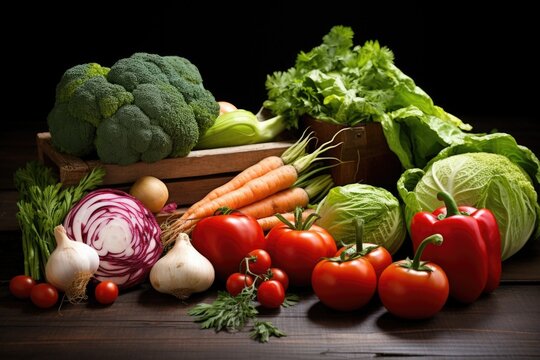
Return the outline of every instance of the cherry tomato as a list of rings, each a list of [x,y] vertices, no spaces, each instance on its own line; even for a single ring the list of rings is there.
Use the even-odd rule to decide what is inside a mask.
[[[355,259],[342,262],[326,260],[322,260],[315,266],[312,276],[312,286],[315,293],[322,303],[333,309],[343,311],[349,311],[358,309],[368,303],[376,291],[377,281],[375,270],[369,261],[363,257],[360,257]]]
[[[289,281],[288,275],[282,270],[278,268],[270,268],[271,274],[272,274],[271,279],[272,280],[276,280],[280,282],[285,290],[287,290],[288,289]]]
[[[388,311],[393,314],[400,317],[410,319],[419,319],[431,317],[441,310],[447,300],[449,293],[449,285],[447,277],[441,267],[433,263],[428,263],[424,265],[431,269],[431,271],[416,270],[400,266],[406,263],[406,259],[394,263],[382,272],[379,280],[378,289],[379,296],[383,304]]]
[[[192,243],[195,248],[213,264],[217,277],[225,281],[229,275],[238,271],[240,263],[249,252],[256,249],[265,249],[266,243],[262,229],[255,218],[238,212],[231,212],[233,213],[207,217],[199,221],[192,232]]]
[[[362,248],[365,249],[376,246],[376,247],[363,256],[366,259],[371,263],[376,273],[377,279],[378,279],[385,268],[392,264],[392,257],[390,253],[384,247],[374,244],[368,243],[364,243]],[[352,251],[356,251],[356,245],[353,245],[349,247],[343,247],[337,252],[335,256],[338,257],[344,250]]]
[[[222,115],[220,114],[231,112],[237,110],[237,107],[234,105],[228,102],[224,101],[218,101],[218,103],[220,107],[220,113],[218,114]]]
[[[32,288],[37,284],[30,276],[22,275],[17,275],[10,280],[9,287],[11,294],[18,298],[23,299],[29,298]]]
[[[257,299],[262,306],[268,308],[279,308],[285,299],[285,291],[282,284],[276,280],[269,280],[262,283],[259,287],[257,293]]]
[[[289,277],[290,284],[296,286],[309,286],[311,282],[311,274],[316,264],[321,258],[333,256],[337,250],[333,237],[324,229],[316,225],[312,225],[308,230],[298,230],[289,228],[286,224],[277,224],[267,235],[267,250],[270,254],[274,265],[286,272]]]
[[[239,294],[245,287],[250,287],[253,283],[253,278],[252,276],[240,273],[232,273],[228,278],[226,282],[226,287],[227,291],[230,295],[235,296]]]
[[[103,281],[97,285],[95,289],[95,297],[98,302],[105,305],[113,303],[117,299],[119,292],[118,286],[114,282],[110,281]]]
[[[249,270],[253,273],[259,275],[263,274],[267,272],[271,265],[271,258],[267,251],[260,249],[256,249],[249,252],[246,257],[249,262]],[[245,264],[246,262],[245,258],[242,262],[242,271],[246,270]]]
[[[57,303],[58,299],[58,293],[57,289],[53,286],[47,283],[41,283],[32,287],[30,295],[31,300],[33,304],[40,308],[49,308],[53,306]]]

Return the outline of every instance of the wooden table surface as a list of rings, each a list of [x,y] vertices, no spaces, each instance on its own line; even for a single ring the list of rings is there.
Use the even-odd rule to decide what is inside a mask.
[[[531,358],[540,356],[540,241],[530,242],[517,254],[503,264],[503,279],[499,288],[492,294],[483,296],[473,304],[463,305],[450,301],[444,309],[432,319],[420,321],[401,320],[387,313],[377,297],[363,310],[349,313],[334,312],[322,305],[310,291],[296,292],[302,297],[298,305],[271,312],[262,310],[258,318],[271,321],[289,336],[282,338],[271,338],[269,343],[261,344],[249,338],[249,328],[237,333],[216,332],[201,329],[186,312],[196,303],[213,301],[217,288],[195,296],[183,303],[172,297],[157,293],[147,283],[123,294],[112,306],[102,306],[92,302],[77,305],[65,304],[60,308],[41,310],[24,300],[19,300],[10,295],[7,284],[11,277],[22,272],[20,233],[8,226],[0,227],[0,330],[0,359],[34,358],[47,359],[73,358],[78,359],[115,358],[150,359],[237,359],[244,356],[258,357],[262,359],[285,358],[348,358],[405,356],[409,357],[438,356],[461,358]],[[0,217],[5,225],[10,223],[13,189],[1,187]],[[3,185],[8,184],[6,173],[30,156],[15,155],[15,161],[2,163]],[[4,134],[1,145],[9,146],[22,143]],[[3,152],[0,160],[11,159],[7,152]]]

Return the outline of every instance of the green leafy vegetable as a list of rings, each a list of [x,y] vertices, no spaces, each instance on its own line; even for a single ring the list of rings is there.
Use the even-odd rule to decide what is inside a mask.
[[[435,105],[432,99],[406,75],[394,65],[394,56],[391,50],[375,41],[368,41],[362,46],[354,46],[353,39],[354,34],[350,27],[336,26],[323,38],[323,43],[308,52],[299,52],[294,67],[285,72],[275,72],[267,77],[266,85],[268,92],[268,98],[263,105],[277,115],[283,116],[289,129],[299,127],[299,119],[305,115],[324,121],[340,125],[353,126],[359,123],[372,121],[381,122],[385,136],[390,147],[396,154],[405,168],[425,165],[428,160],[444,147],[453,144],[462,143],[466,131],[472,129],[469,125]]]
[[[354,244],[356,240],[356,234],[352,219],[358,217],[364,221],[364,242],[384,246],[390,253],[395,253],[402,244],[406,235],[406,229],[399,201],[387,190],[369,185],[356,183],[335,187],[330,190],[328,194],[318,205],[316,212],[320,217],[316,223],[329,231],[338,243]]]
[[[507,259],[521,249],[531,237],[536,239],[540,237],[540,210],[537,193],[540,181],[540,161],[529,149],[518,145],[513,137],[507,134],[498,133],[484,136],[470,136],[465,139],[463,144],[451,146],[443,150],[429,162],[425,169],[411,169],[406,171],[398,181],[399,193],[405,204],[405,214],[406,222],[409,226],[413,215],[419,211],[431,211],[443,205],[435,196],[440,191],[445,191],[451,194],[458,204],[490,209],[497,220],[501,236],[502,260]]]
[[[17,217],[22,233],[24,268],[25,274],[36,280],[41,279],[44,272],[44,268],[48,259],[56,244],[53,231],[54,227],[61,224],[71,207],[83,197],[87,191],[92,190],[100,184],[105,174],[104,169],[96,168],[83,178],[78,185],[65,188],[58,181],[49,168],[36,161],[28,162],[25,167],[17,170],[14,176],[14,182],[20,196],[17,206],[18,210]]]
[[[253,329],[250,336],[251,338],[263,343],[268,341],[270,336],[279,337],[287,336],[270,322],[264,322],[256,321]]]

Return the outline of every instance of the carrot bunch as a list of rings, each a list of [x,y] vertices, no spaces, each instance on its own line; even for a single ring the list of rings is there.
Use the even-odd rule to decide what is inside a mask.
[[[253,217],[260,218],[270,216],[278,212],[292,211],[296,206],[306,206],[310,196],[306,189],[310,189],[312,198],[315,192],[319,195],[324,189],[328,190],[332,185],[330,176],[318,177],[309,182],[311,187],[302,188],[300,183],[307,184],[301,175],[311,175],[319,170],[312,171],[312,165],[315,161],[329,159],[319,156],[324,152],[341,144],[330,145],[335,138],[323,144],[311,153],[306,152],[307,145],[313,138],[311,133],[303,136],[279,157],[271,156],[246,169],[225,184],[213,190],[201,200],[194,204],[179,218],[169,223],[163,224],[162,241],[166,247],[182,232],[190,233],[198,221],[213,214],[218,208],[226,207],[257,215]]]

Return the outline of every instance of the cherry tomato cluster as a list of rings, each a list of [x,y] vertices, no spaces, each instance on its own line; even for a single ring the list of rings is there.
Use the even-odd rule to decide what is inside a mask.
[[[237,272],[230,275],[226,282],[226,289],[232,296],[236,296],[246,289],[246,291],[252,291],[256,289],[257,295],[257,300],[264,308],[279,308],[285,299],[285,293],[289,284],[289,279],[286,273],[281,269],[271,267],[272,260],[268,252],[262,249],[256,249],[249,252],[242,261],[240,267],[241,272]]]
[[[12,295],[20,299],[26,299],[30,298],[31,302],[36,306],[43,309],[49,308],[53,306],[58,302],[59,296],[58,291],[55,287],[48,283],[38,283],[29,276],[25,275],[18,275],[10,279],[9,288]],[[96,286],[95,291],[95,299],[102,304],[110,304],[114,302],[118,296],[118,288],[116,284],[110,281],[103,281]]]

